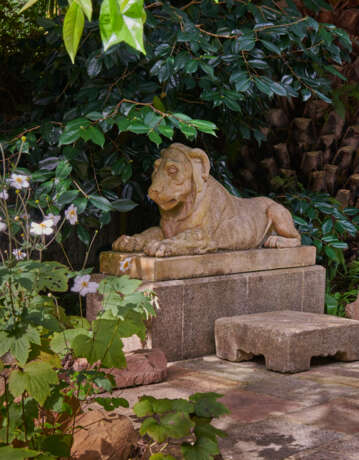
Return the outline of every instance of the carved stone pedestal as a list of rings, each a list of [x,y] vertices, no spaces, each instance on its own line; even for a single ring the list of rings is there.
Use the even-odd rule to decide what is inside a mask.
[[[212,276],[201,276],[198,267],[192,279],[179,279],[164,281],[144,281],[142,288],[154,290],[158,297],[159,310],[149,326],[147,348],[159,348],[165,352],[168,361],[175,361],[215,353],[214,324],[216,319],[227,316],[272,311],[289,310],[316,313],[324,313],[325,269],[315,264],[315,248],[308,247],[286,249],[263,249],[228,252],[224,253],[226,262],[217,257],[217,266],[213,261],[213,256],[220,256],[221,253],[158,259],[149,262],[155,265],[165,264],[182,269],[187,278],[193,266],[202,266],[203,270],[218,273],[225,270],[231,274]],[[87,297],[87,318],[92,321],[101,307],[101,297],[90,293]],[[125,349],[130,350],[141,348],[140,340],[134,337],[125,340]],[[244,273],[230,273],[235,269],[240,271],[239,257],[243,260],[253,260],[252,269],[247,261]],[[275,269],[261,270],[257,260],[262,260],[268,267],[271,263],[271,254],[274,253]],[[291,268],[277,268],[291,262]],[[94,280],[101,279],[105,274],[93,276]],[[234,261],[232,265],[228,254],[232,254]],[[187,272],[182,259],[187,260]],[[284,256],[280,264],[280,253]],[[116,270],[115,263],[111,269]]]

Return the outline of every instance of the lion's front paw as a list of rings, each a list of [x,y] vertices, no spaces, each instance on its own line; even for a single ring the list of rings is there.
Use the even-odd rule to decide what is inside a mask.
[[[174,246],[174,242],[168,239],[166,240],[156,241],[152,241],[146,244],[144,251],[146,255],[154,257],[163,257],[168,256],[175,255]]]
[[[114,251],[133,252],[138,252],[142,250],[144,245],[144,243],[142,240],[135,236],[122,235],[112,244],[112,248]]]

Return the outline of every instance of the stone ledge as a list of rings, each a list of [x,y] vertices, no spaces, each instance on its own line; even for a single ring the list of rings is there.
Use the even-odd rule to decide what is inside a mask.
[[[314,265],[316,257],[316,248],[312,246],[301,246],[296,248],[290,248],[276,249],[266,248],[236,251],[223,251],[199,255],[182,256],[158,258],[145,256],[141,253],[124,253],[112,251],[102,252],[100,256],[100,272],[105,274],[118,275],[128,274],[130,277],[150,281],[175,280],[210,276],[242,273],[308,266]]]

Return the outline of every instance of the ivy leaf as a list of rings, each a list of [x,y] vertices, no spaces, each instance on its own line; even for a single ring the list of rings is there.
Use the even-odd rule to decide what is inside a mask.
[[[9,389],[13,396],[16,397],[20,396],[25,390],[42,406],[49,395],[51,391],[51,384],[58,384],[58,378],[56,373],[48,363],[40,361],[31,361],[24,366],[23,370],[16,370],[11,373],[9,380]]]
[[[146,17],[143,5],[143,0],[103,0],[100,11],[99,22],[101,37],[106,52],[110,47],[123,41],[144,54],[146,54],[143,44],[143,27]]]
[[[133,410],[137,417],[143,417],[151,415],[154,413],[153,410],[152,403],[155,398],[148,396],[145,395],[140,398],[140,400],[133,406]]]
[[[140,431],[141,435],[148,435],[157,442],[162,443],[169,437],[178,439],[190,435],[191,430],[194,426],[194,422],[190,418],[188,414],[178,412],[174,413],[170,413],[165,415],[158,421],[151,417],[146,419],[141,426]]]
[[[127,400],[123,398],[111,398],[107,397],[107,398],[102,397],[99,397],[95,398],[95,401],[103,407],[107,411],[111,411],[119,407],[123,407],[128,408],[129,404]]]
[[[206,437],[202,437],[196,441],[196,442],[193,446],[187,443],[182,444],[181,450],[185,460],[213,460],[213,456],[219,454],[218,443]]]
[[[71,4],[65,15],[63,27],[63,38],[66,49],[70,57],[73,64],[74,64],[75,58],[83,31],[84,25],[84,15],[82,9],[76,1],[71,3]]]
[[[229,410],[221,403],[216,400],[224,395],[208,392],[210,393],[198,393],[191,395],[189,399],[195,403],[195,407],[194,410],[197,416],[209,418],[212,417],[218,417],[225,414],[229,414]]]

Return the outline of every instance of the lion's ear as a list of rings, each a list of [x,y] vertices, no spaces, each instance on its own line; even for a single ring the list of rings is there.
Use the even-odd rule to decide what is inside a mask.
[[[201,191],[205,182],[208,180],[210,169],[210,163],[207,155],[202,149],[196,148],[189,151],[189,156],[191,160],[193,169],[193,176],[195,184],[197,189],[197,193]]]

